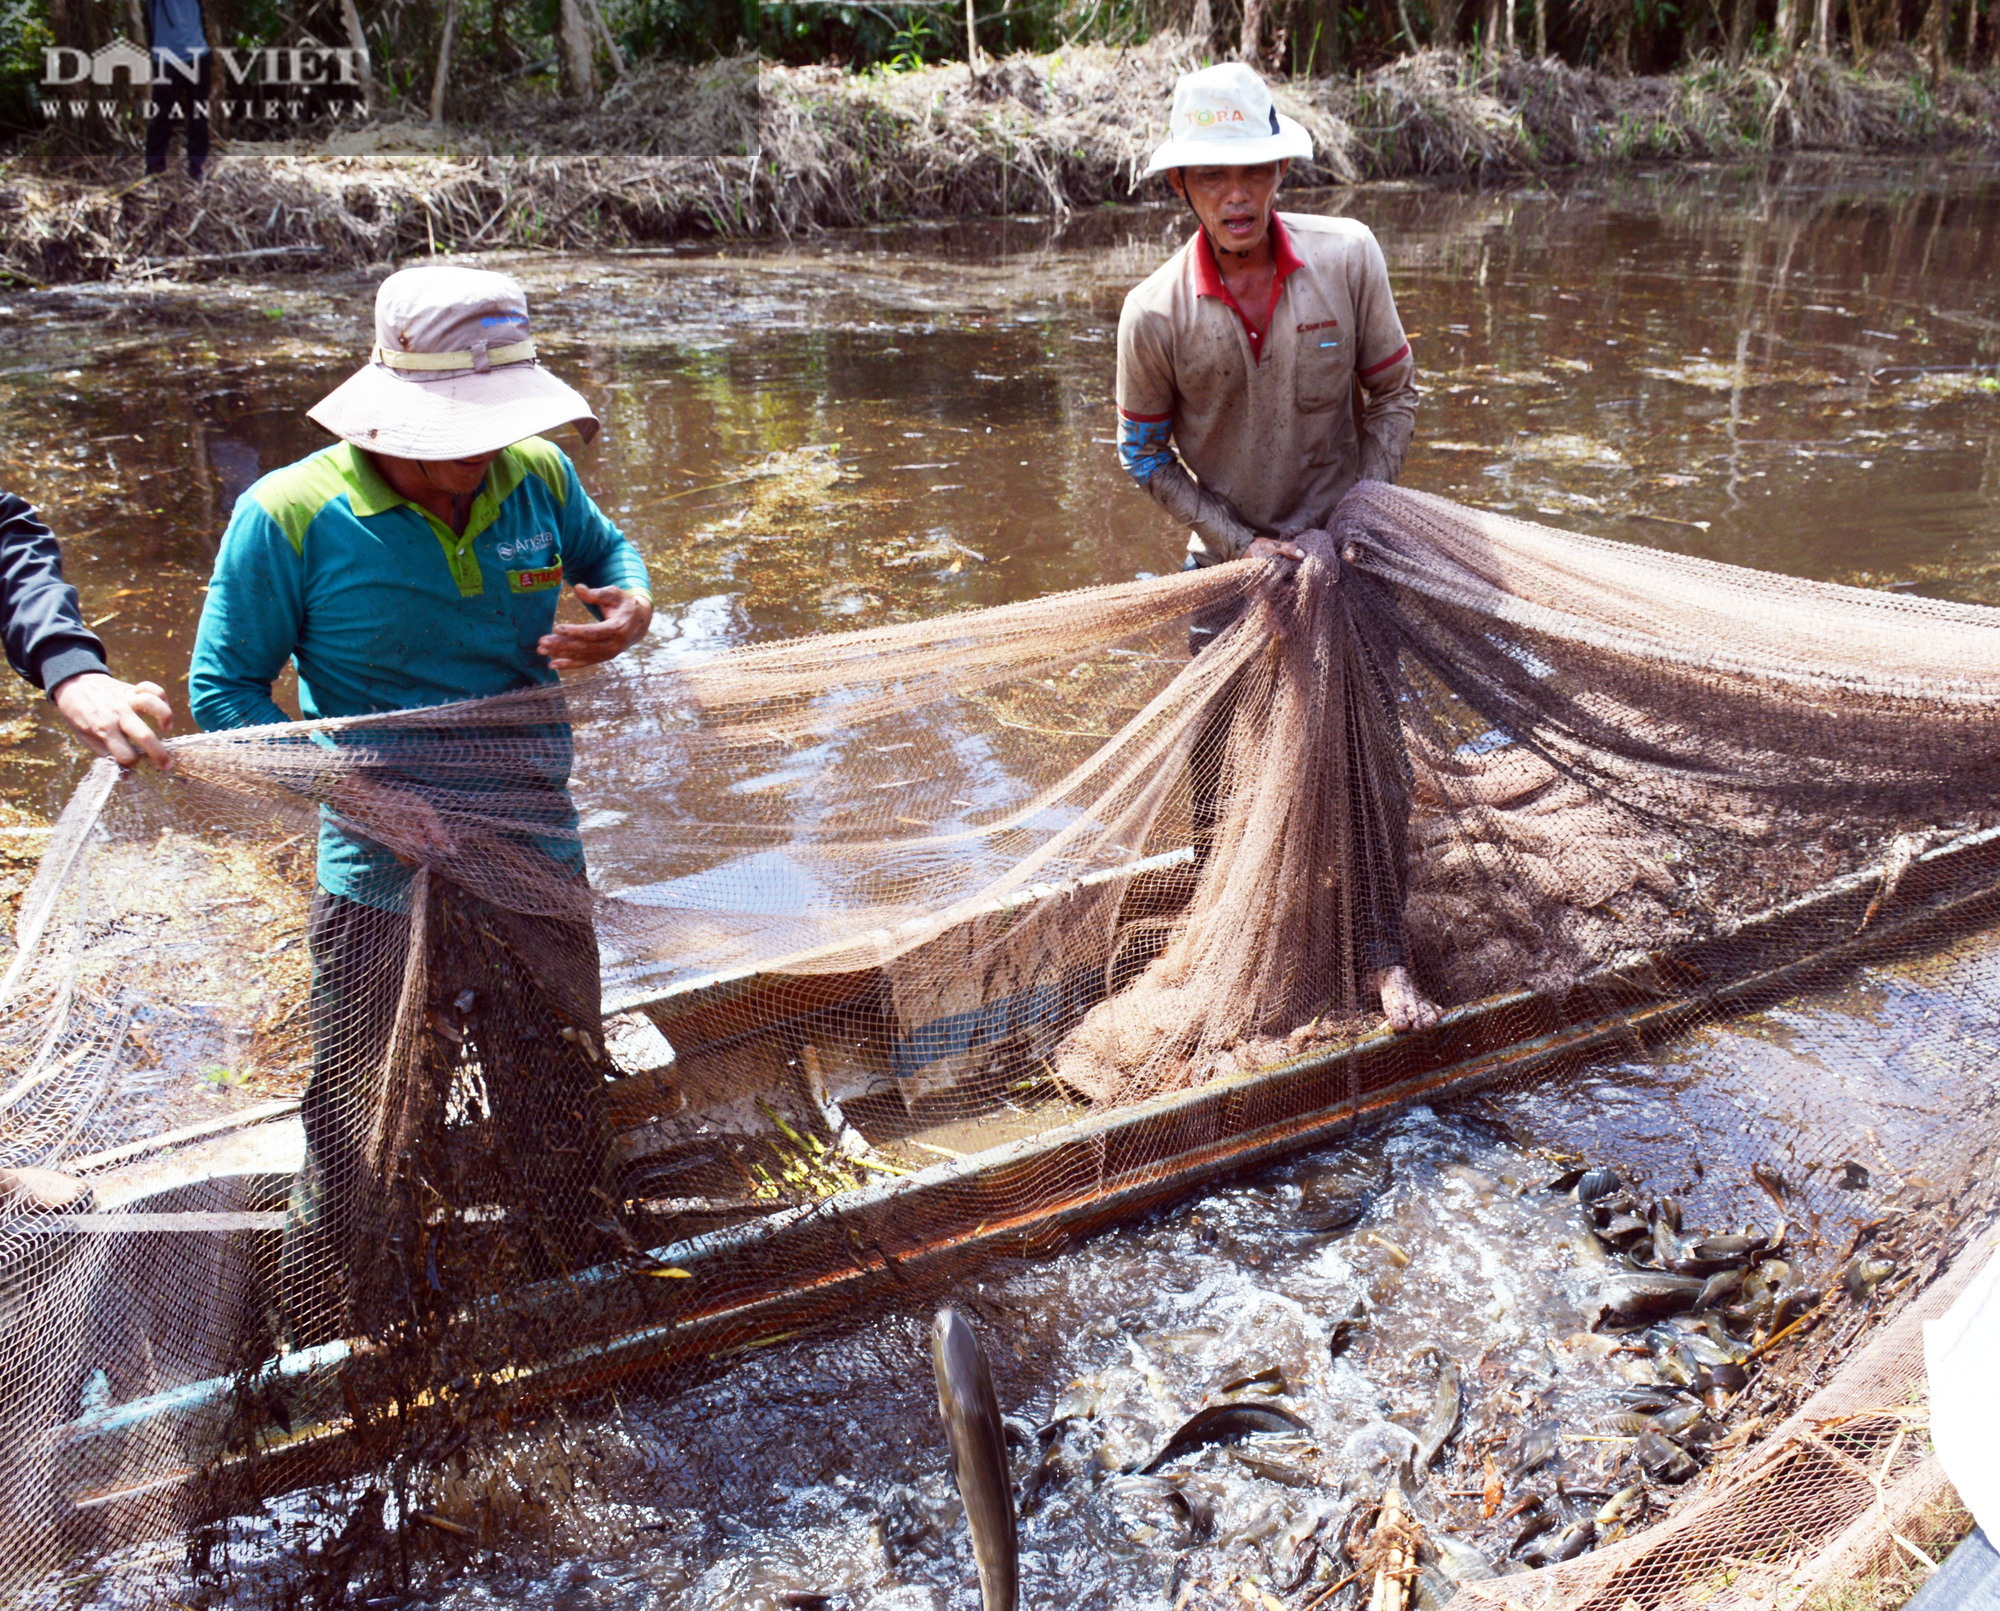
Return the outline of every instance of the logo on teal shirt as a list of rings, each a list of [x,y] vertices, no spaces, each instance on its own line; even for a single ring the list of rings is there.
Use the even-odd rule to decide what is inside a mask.
[[[501,540],[495,552],[504,565],[518,562],[519,568],[509,569],[507,573],[510,591],[518,594],[560,587],[562,577],[561,562],[553,533],[542,532],[518,538]]]
[[[543,567],[551,563],[556,541],[554,533],[540,532],[518,538],[503,539],[497,546],[496,555],[503,563],[510,564],[518,561],[523,568]]]

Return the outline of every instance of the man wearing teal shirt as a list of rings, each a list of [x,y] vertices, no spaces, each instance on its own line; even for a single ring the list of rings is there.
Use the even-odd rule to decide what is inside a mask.
[[[402,270],[379,288],[373,359],[309,413],[340,441],[257,482],[239,502],[219,552],[192,659],[191,710],[204,730],[287,722],[271,691],[286,663],[297,665],[301,710],[308,720],[417,709],[558,683],[558,670],[611,659],[644,634],[653,614],[644,562],[583,489],[568,458],[538,434],[573,421],[589,441],[598,424],[585,399],[535,363],[522,288],[506,275],[449,266]],[[288,1218],[280,1295],[294,1342],[307,1343],[373,1322],[354,1298],[363,1207],[383,1195],[384,1070],[392,1046],[414,917],[426,918],[429,1014],[477,1073],[522,1201],[572,1227],[591,1217],[605,1162],[597,962],[569,779],[570,730],[556,719],[506,727],[504,765],[441,767],[440,729],[356,727],[309,735],[341,756],[322,814],[317,881],[308,931],[313,963],[314,1070],[302,1107],[308,1149]],[[469,822],[548,886],[518,911],[474,893],[451,876],[450,859]],[[524,983],[495,986],[492,967],[469,983],[463,945],[440,952],[437,935],[483,934]],[[565,579],[596,620],[557,626],[554,613]],[[428,911],[413,912],[418,865],[430,866]],[[431,1125],[441,1124],[445,1091],[423,1096]],[[443,1292],[441,1275],[425,1264],[420,1279]]]

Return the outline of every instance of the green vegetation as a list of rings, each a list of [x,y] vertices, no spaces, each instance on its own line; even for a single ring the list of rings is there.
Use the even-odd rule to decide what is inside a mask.
[[[630,75],[667,62],[696,67],[727,57],[898,74],[967,57],[970,24],[981,59],[1083,44],[1137,45],[1163,34],[1182,39],[1197,58],[1239,54],[1296,79],[1352,77],[1424,51],[1451,50],[1478,62],[1552,60],[1620,75],[1695,71],[1717,86],[1748,62],[1780,68],[1801,54],[1893,68],[1931,86],[1947,68],[1976,69],[2000,62],[2000,0],[772,0],[413,0],[357,7],[353,0],[205,0],[212,39],[242,49],[312,40],[324,45],[368,45],[375,110],[427,120],[443,64],[441,108],[449,121],[478,123],[532,98],[596,101]],[[138,30],[141,0],[0,0],[0,120],[33,127],[43,50],[51,44],[90,49]]]
[[[212,104],[225,147],[202,188],[138,184],[139,92],[122,87],[36,105],[41,39],[95,49],[142,0],[0,0],[0,63],[16,74],[16,105],[35,108],[9,150],[0,136],[0,283],[30,286],[138,273],[211,274],[370,265],[411,256],[505,248],[602,249],[713,235],[742,238],[907,219],[1069,212],[1133,198],[1179,72],[1218,58],[1250,23],[1281,106],[1313,134],[1315,156],[1293,167],[1298,186],[1426,176],[1495,177],[1583,164],[2000,146],[1999,0],[1342,0],[973,0],[981,55],[965,61],[964,0],[786,0],[406,0],[394,7],[316,0],[283,14],[268,0],[205,0],[212,37],[247,45],[366,38],[368,72],[352,86],[296,94],[294,109],[273,120],[241,90],[219,89]],[[301,145],[339,159],[330,165],[297,160]]]

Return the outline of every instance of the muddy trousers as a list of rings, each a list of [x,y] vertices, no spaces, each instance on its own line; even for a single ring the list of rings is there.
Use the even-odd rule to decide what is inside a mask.
[[[315,890],[307,926],[312,964],[313,1073],[302,1103],[305,1155],[288,1206],[278,1281],[282,1323],[294,1347],[382,1329],[491,1290],[582,1265],[602,1251],[588,1224],[605,1219],[608,1164],[597,949],[590,924],[508,912],[441,880],[432,880],[422,1000],[414,1014],[402,1000],[412,919]]]

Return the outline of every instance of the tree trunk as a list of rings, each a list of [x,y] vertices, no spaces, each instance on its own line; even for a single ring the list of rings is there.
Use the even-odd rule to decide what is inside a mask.
[[[1547,32],[1547,0],[1534,0],[1534,49],[1537,60],[1545,60],[1548,55]]]
[[[1516,26],[1516,0],[1500,0],[1502,15],[1502,36],[1501,47],[1504,55],[1511,57],[1517,53]]]
[[[87,39],[88,12],[81,0],[48,0],[48,22],[50,33],[58,47],[83,49],[87,51],[92,48]]]
[[[559,28],[563,57],[568,79],[567,91],[570,98],[594,103],[597,93],[595,66],[589,27],[578,0],[561,0]]]
[[[147,21],[142,0],[126,0],[124,33],[135,43],[144,49],[148,42]],[[152,89],[148,83],[138,83],[133,86],[132,93],[139,117],[143,120],[150,116]]]
[[[1977,40],[1978,10],[1977,0],[1967,0],[1967,16],[1962,55],[1963,62],[1967,71],[1971,71],[1974,65]]]
[[[447,0],[446,8],[429,107],[430,121],[434,125],[442,123],[452,53],[458,17],[458,0]]]
[[[976,21],[974,0],[965,0],[965,21],[967,33],[968,68],[972,76],[977,77],[983,70],[982,55],[976,33]]]
[[[1817,0],[1814,13],[1812,38],[1815,53],[1823,57],[1830,54],[1831,42],[1831,17],[1833,0]]]
[[[1205,53],[1211,45],[1215,30],[1215,21],[1211,0],[1196,0],[1190,21],[1190,33],[1199,51]],[[2000,0],[1994,2],[2000,5]]]
[[[1751,18],[1751,0],[1733,0],[1729,21],[1726,56],[1729,65],[1733,68],[1740,66],[1747,49]]]
[[[1796,26],[1796,11],[1794,0],[1778,0],[1772,37],[1773,53],[1780,60],[1789,59],[1793,49],[1793,37]]]
[[[348,47],[355,54],[357,74],[361,91],[364,117],[372,115],[374,106],[371,59],[364,28],[354,0],[341,0],[342,19],[348,36]]]
[[[1261,39],[1265,0],[1244,0],[1241,35],[1238,54],[1239,58],[1254,68],[1262,70]]]
[[[611,63],[615,77],[623,78],[626,73],[626,65],[620,48],[596,0],[581,0]]]

